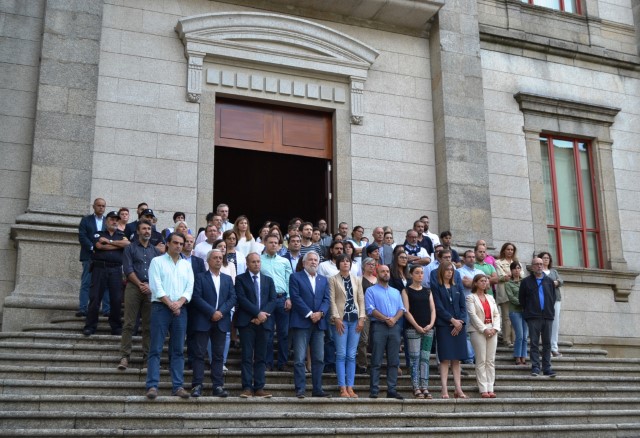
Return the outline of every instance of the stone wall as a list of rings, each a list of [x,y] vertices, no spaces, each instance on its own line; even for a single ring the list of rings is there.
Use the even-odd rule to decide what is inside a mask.
[[[4,298],[14,289],[16,262],[16,254],[14,242],[10,240],[10,230],[17,216],[25,212],[29,195],[29,184],[39,68],[44,11],[44,0],[34,0],[26,2],[0,2],[0,103],[0,167],[0,312],[2,312]]]

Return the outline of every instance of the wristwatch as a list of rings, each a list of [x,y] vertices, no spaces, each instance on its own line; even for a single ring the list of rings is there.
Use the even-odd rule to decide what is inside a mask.
[[[113,242],[113,240],[110,239],[109,242],[111,245]]]

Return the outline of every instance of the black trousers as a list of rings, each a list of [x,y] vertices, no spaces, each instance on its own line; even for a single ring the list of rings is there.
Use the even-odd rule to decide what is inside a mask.
[[[208,347],[209,339],[211,342],[212,357],[211,364],[211,377],[213,389],[224,386],[223,367],[223,356],[226,337],[226,332],[219,330],[217,322],[212,322],[211,327],[209,331],[193,331],[193,336],[195,348],[192,366],[193,374],[192,387],[203,384],[204,378],[204,367],[205,359],[208,355]]]
[[[94,263],[93,269],[91,275],[90,298],[85,326],[85,330],[88,329],[95,333],[97,328],[100,306],[106,288],[109,293],[111,309],[110,310],[109,322],[112,334],[121,334],[122,329],[121,312],[122,288],[122,266],[105,266],[100,263]]]

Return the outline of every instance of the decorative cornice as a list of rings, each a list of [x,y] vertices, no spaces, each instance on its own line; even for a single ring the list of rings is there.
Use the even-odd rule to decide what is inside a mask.
[[[368,75],[368,70],[379,54],[375,49],[347,35],[322,25],[306,20],[290,16],[267,13],[227,12],[192,16],[180,19],[175,29],[185,47],[185,55],[188,60],[188,68],[187,101],[198,103],[202,85],[202,64],[205,57],[224,58],[238,61],[289,68],[309,72],[341,77],[349,81],[352,92],[352,119],[361,122],[362,112],[353,113],[354,108],[358,111],[362,106],[362,89]],[[355,86],[353,78],[357,78]]]
[[[605,106],[586,103],[565,99],[554,98],[530,93],[518,92],[514,97],[523,113],[534,113],[566,119],[573,119],[581,121],[589,120],[593,123],[603,124],[609,126],[613,124],[615,117],[621,109],[619,108]]]

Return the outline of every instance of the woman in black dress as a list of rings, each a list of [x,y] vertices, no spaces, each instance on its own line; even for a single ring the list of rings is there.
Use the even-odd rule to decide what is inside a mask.
[[[446,261],[439,265],[437,276],[437,282],[431,286],[436,308],[436,333],[438,357],[440,361],[441,392],[443,400],[449,398],[447,385],[449,368],[451,364],[455,387],[454,398],[467,398],[461,387],[461,370],[460,361],[468,359],[467,350],[465,323],[467,316],[466,304],[462,284],[454,281],[454,265],[450,262]]]

